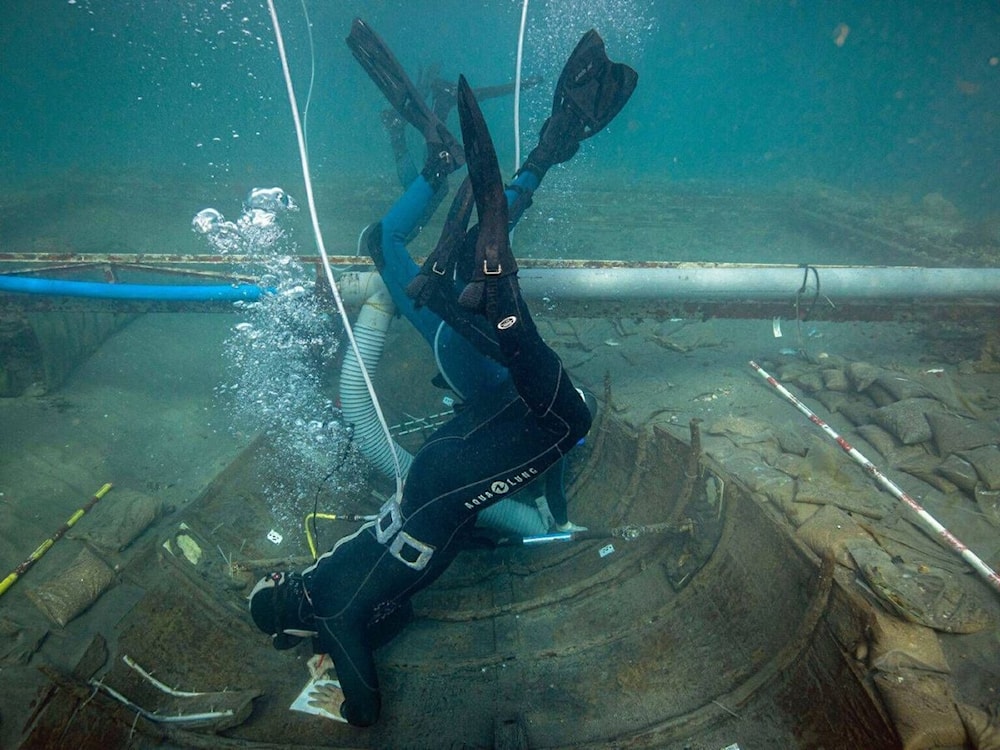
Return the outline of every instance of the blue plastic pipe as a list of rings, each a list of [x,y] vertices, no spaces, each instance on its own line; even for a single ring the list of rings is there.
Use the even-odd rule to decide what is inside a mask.
[[[42,295],[132,300],[187,301],[255,301],[266,291],[258,286],[244,283],[229,285],[169,285],[119,284],[17,276],[0,276],[0,292]]]

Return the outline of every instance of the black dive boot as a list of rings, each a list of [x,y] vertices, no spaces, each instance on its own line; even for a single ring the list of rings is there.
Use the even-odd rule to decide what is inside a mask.
[[[560,367],[558,360],[538,337],[530,312],[522,298],[517,277],[517,266],[509,245],[507,202],[492,140],[477,102],[465,78],[459,79],[458,106],[471,182],[479,218],[475,249],[476,263],[482,277],[466,286],[463,295],[475,290],[483,317],[473,316],[487,323],[490,338],[499,349],[499,361],[511,370],[518,391],[532,410],[542,414],[552,404],[552,391],[539,379],[540,392],[535,394],[530,369],[543,360],[552,360]],[[521,359],[524,347],[548,351],[551,356],[533,359],[529,362]],[[522,376],[514,375],[515,366]]]
[[[510,250],[507,233],[508,211],[495,152],[484,120],[467,82],[461,77],[457,94],[463,137],[468,139],[467,162],[470,167],[469,175],[456,195],[441,240],[407,290],[410,296],[433,311],[484,355],[507,367],[506,353],[517,349],[512,333],[524,331],[532,321],[521,301],[516,274],[517,267]],[[479,223],[469,231],[465,230],[471,211],[472,197],[478,210]],[[460,295],[456,294],[453,279],[472,279]]]
[[[428,154],[421,174],[436,194],[445,185],[447,176],[459,168],[461,164],[455,157],[444,143],[438,142],[427,142],[427,149]]]
[[[538,145],[532,151],[519,171],[530,170],[541,179],[552,165],[567,161],[577,152],[580,142],[596,134],[610,123],[627,102],[635,88],[638,78],[637,72],[626,64],[612,62],[607,56],[604,43],[597,31],[592,29],[582,37],[565,65],[555,88],[552,112],[542,127]]]

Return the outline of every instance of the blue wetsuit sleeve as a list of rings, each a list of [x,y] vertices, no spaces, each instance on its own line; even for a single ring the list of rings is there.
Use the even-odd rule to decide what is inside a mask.
[[[505,191],[508,206],[511,211],[508,218],[511,231],[516,226],[530,202],[522,202],[517,200],[520,196],[525,194],[529,196],[535,192],[540,185],[540,181],[536,174],[529,170],[525,170],[516,176]]]

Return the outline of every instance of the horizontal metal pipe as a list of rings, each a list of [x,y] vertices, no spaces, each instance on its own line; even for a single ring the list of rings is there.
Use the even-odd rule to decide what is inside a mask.
[[[816,294],[818,278],[820,295],[836,302],[840,300],[888,302],[906,300],[981,300],[1000,301],[1000,268],[947,268],[812,266],[808,269],[795,266],[691,265],[628,267],[534,267],[526,264],[518,273],[524,295],[533,300],[549,298],[557,302],[597,302],[660,299],[678,301],[790,301],[799,293],[807,300]],[[341,275],[338,282],[345,297],[355,303],[363,302],[362,294],[371,288],[373,272],[350,272]]]
[[[805,266],[686,262],[676,263],[610,261],[526,259],[520,263],[522,286],[529,296],[558,292],[563,299],[648,299],[668,294],[675,299],[748,299],[767,300],[786,299],[801,288],[805,279],[808,292],[815,292],[815,276],[810,272],[806,279]],[[1000,297],[1000,268],[932,268],[912,266],[818,266],[809,266],[819,277],[821,293],[853,299],[965,298],[970,297],[993,299]],[[128,266],[140,262],[144,265],[187,263],[198,266],[208,265],[229,266],[235,263],[251,263],[253,259],[244,257],[144,253],[139,254],[0,253],[0,264],[52,262],[56,260],[83,265],[104,264]],[[370,266],[368,257],[334,256],[330,259],[335,269],[353,267],[362,277]],[[312,256],[300,256],[299,261],[307,265],[319,264],[319,258]]]
[[[527,296],[547,296],[557,300],[604,300],[612,298],[620,301],[666,297],[678,300],[790,300],[799,292],[808,298],[816,294],[818,278],[820,295],[836,299],[862,300],[977,299],[1000,300],[1000,269],[988,268],[852,267],[810,267],[808,273],[805,268],[788,266],[762,267],[752,266],[676,267],[569,269],[530,268],[521,270],[518,277]]]
[[[526,298],[533,303],[551,302],[553,313],[562,316],[598,317],[625,314],[633,316],[751,318],[798,315],[812,310],[814,298],[825,320],[878,320],[973,316],[994,318],[1000,299],[1000,268],[944,268],[865,266],[812,266],[685,263],[627,263],[620,261],[526,260],[518,273]],[[181,301],[171,301],[161,288],[132,284],[126,299],[92,299],[74,304],[59,295],[72,293],[54,286],[45,289],[44,280],[24,281],[41,284],[34,295],[0,293],[0,307],[42,310],[94,308],[131,312],[229,310],[228,296],[249,298],[260,290],[254,286],[232,286],[221,298],[205,288],[185,290]],[[335,264],[338,286],[348,306],[359,308],[381,285],[381,279],[366,263]],[[112,298],[118,292],[113,284],[96,284],[97,291]],[[319,294],[327,293],[324,280],[317,279]],[[18,285],[17,277],[3,276],[5,282]]]

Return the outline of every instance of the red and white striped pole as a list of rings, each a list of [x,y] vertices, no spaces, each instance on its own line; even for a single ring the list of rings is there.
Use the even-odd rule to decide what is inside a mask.
[[[752,368],[800,411],[838,443],[843,450],[865,469],[884,488],[911,508],[929,528],[978,572],[1000,594],[1000,576],[988,565],[942,525],[917,502],[883,474],[881,471],[772,376],[751,359],[749,363]]]

